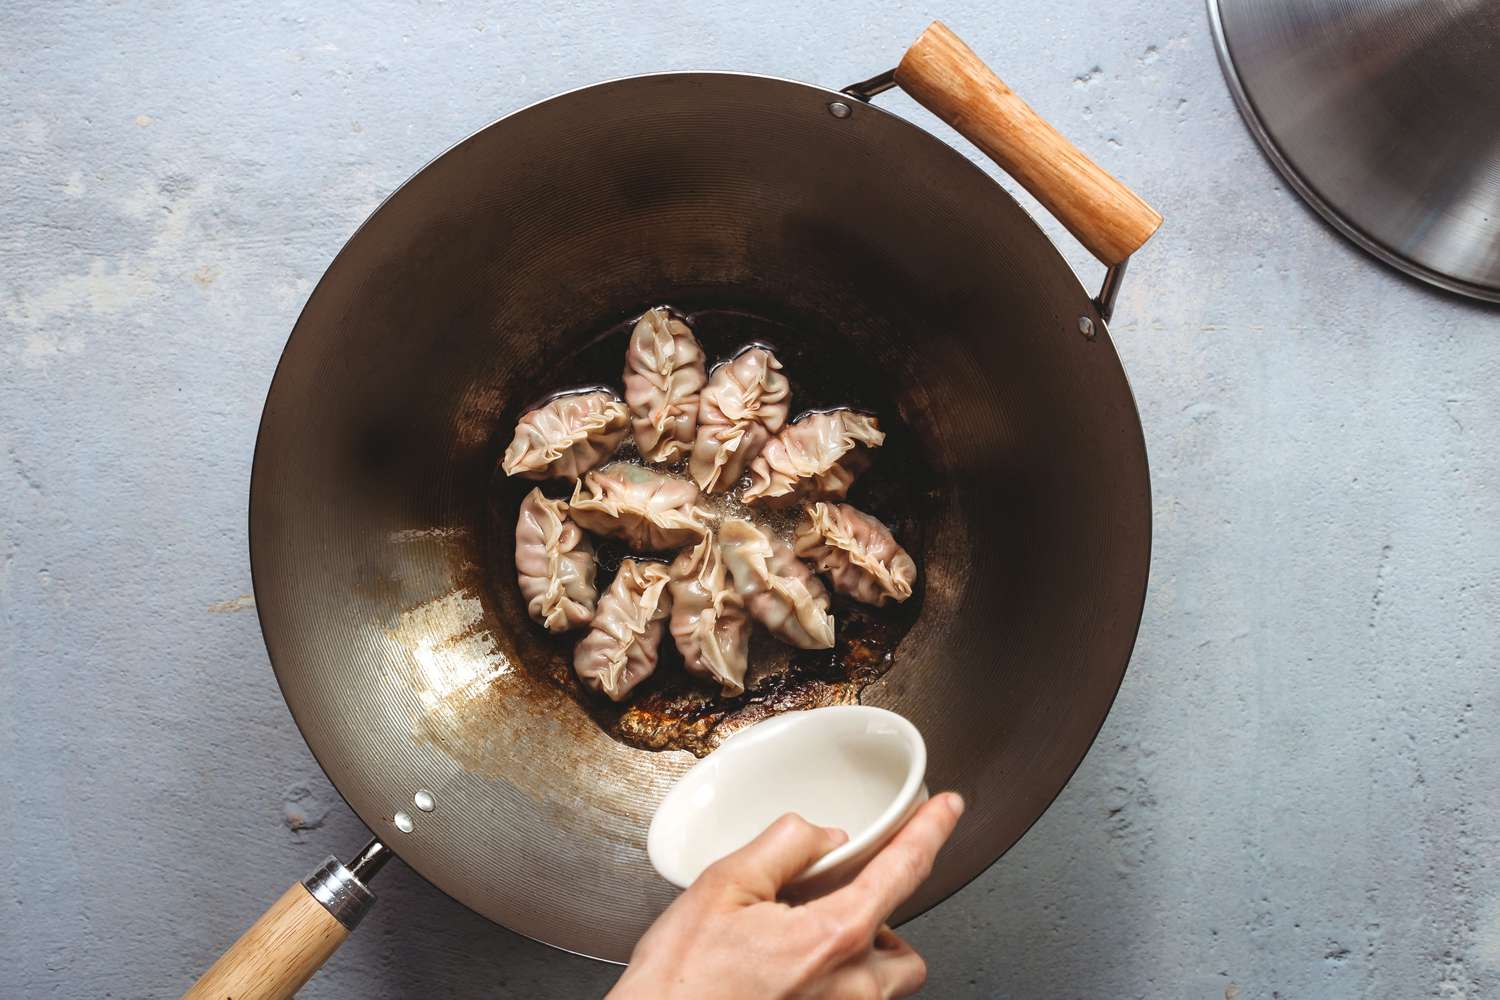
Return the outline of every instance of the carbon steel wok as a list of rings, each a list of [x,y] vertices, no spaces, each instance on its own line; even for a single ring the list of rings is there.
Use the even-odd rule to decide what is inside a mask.
[[[251,551],[256,597],[269,654],[297,724],[332,781],[377,838],[348,868],[334,861],[289,891],[194,989],[278,996],[298,987],[338,945],[373,898],[364,884],[391,850],[445,892],[506,927],[569,951],[619,961],[674,893],[648,865],[643,838],[655,804],[693,757],[630,747],[608,736],[574,698],[539,679],[531,659],[547,655],[512,590],[485,582],[511,544],[486,514],[493,469],[515,419],[601,331],[655,303],[715,303],[787,316],[794,354],[854,360],[878,374],[883,415],[910,432],[933,479],[921,499],[922,604],[888,671],[859,696],[911,718],[928,740],[930,787],[960,789],[971,807],[930,880],[901,915],[925,910],[974,878],[1018,840],[1064,786],[1100,728],[1131,654],[1147,582],[1151,520],[1147,463],[1138,415],[1105,322],[1125,259],[1153,233],[1161,218],[1044,123],[941,24],[932,25],[894,71],[841,92],[760,76],[683,72],[626,79],[555,97],[491,124],[430,163],[387,200],[343,248],[310,298],[287,345],[264,408],[251,489]],[[964,133],[1034,193],[1111,270],[1099,299],[1090,298],[1043,232],[1004,191],[956,150],[868,99],[897,84]]]

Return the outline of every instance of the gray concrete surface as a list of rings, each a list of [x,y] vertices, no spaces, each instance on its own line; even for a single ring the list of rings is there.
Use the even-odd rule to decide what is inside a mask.
[[[1277,179],[1242,128],[1220,79],[1199,3],[935,4],[734,3],[481,5],[7,3],[0,18],[0,767],[7,802],[0,809],[0,993],[7,997],[174,996],[278,891],[327,853],[351,851],[365,833],[316,769],[276,691],[253,614],[246,554],[246,486],[262,395],[299,306],[339,245],[382,196],[437,151],[506,110],[602,78],[658,69],[724,67],[841,85],[887,67],[930,17],[942,15],[1047,115],[1162,208],[1169,224],[1132,268],[1115,331],[1138,394],[1153,461],[1157,535],[1152,586],[1135,662],[1103,735],[1059,803],[1012,853],[958,897],[908,928],[931,962],[930,997],[1404,998],[1489,996],[1500,990],[1500,732],[1500,615],[1500,313],[1416,286],[1336,239]],[[377,912],[304,994],[308,997],[569,997],[601,994],[614,971],[520,939],[462,909],[398,864],[382,877]],[[185,880],[198,888],[192,909],[162,909]]]

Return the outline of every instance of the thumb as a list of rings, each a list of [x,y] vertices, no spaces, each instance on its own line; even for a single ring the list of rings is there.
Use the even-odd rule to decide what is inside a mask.
[[[735,888],[746,892],[756,900],[774,900],[783,886],[824,855],[847,841],[849,836],[842,830],[817,826],[793,813],[788,813],[777,820],[748,844],[711,865],[700,877],[699,882],[711,888]]]

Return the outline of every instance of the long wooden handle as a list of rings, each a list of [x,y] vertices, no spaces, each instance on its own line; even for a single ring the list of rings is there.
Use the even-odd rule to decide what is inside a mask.
[[[293,996],[349,936],[350,931],[317,900],[302,883],[294,884],[225,952],[184,995],[184,1000],[284,1000]]]
[[[975,144],[1045,206],[1096,257],[1107,265],[1120,263],[1146,242],[1162,223],[1162,217],[1136,194],[1093,162],[1023,101],[956,35],[941,22],[933,22],[905,54],[895,72],[895,82],[913,98]]]

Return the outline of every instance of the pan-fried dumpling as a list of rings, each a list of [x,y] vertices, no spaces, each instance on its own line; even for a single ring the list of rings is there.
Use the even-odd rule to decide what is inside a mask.
[[[789,406],[790,386],[775,355],[764,347],[752,346],[714,369],[701,396],[697,428],[689,468],[693,480],[707,493],[732,489],[750,462],[759,454],[767,439],[785,424]]]
[[[587,474],[577,485],[569,503],[570,513],[575,521],[589,531],[621,538],[635,551],[664,551],[695,543],[708,532],[708,511],[700,504],[701,494],[693,483],[629,463],[615,463]]]
[[[911,557],[895,540],[889,529],[877,519],[849,505],[818,502],[805,511],[797,527],[795,539],[795,555],[811,561],[827,576],[836,590],[864,603],[882,607],[889,598],[901,603],[912,595],[917,569]]]
[[[798,648],[817,649],[833,647],[835,641],[834,620],[829,611],[829,598],[826,590],[809,567],[798,559],[790,546],[746,520],[728,518],[719,529],[720,554],[751,615],[779,639]]]
[[[592,690],[606,694],[613,701],[620,701],[655,669],[665,620],[670,612],[671,596],[667,589],[670,578],[668,567],[660,563],[639,561],[628,558],[622,561],[616,577],[600,601],[589,632],[575,647],[574,666],[579,679]]]
[[[769,440],[750,466],[751,482],[743,497],[746,502],[766,501],[781,504],[802,500],[843,499],[852,483],[869,465],[869,449],[881,446],[886,438],[874,417],[844,408],[808,414],[791,423]]]
[[[569,516],[567,502],[545,498],[539,489],[533,489],[521,504],[516,531],[515,557],[519,586],[531,617],[552,632],[561,633],[586,625],[594,618],[597,596],[593,544]]]
[[[671,565],[672,608],[669,629],[689,671],[719,683],[724,698],[743,694],[748,662],[750,626],[743,600],[728,577],[721,554],[713,536],[709,534],[694,548],[682,552]]]
[[[624,375],[625,397],[629,409],[636,443],[644,460],[654,463],[671,463],[687,455],[692,448],[698,419],[700,393],[706,381],[705,356],[691,329],[661,306],[647,311],[633,327],[627,351]]]
[[[614,454],[629,428],[629,413],[625,404],[612,391],[602,389],[561,395],[523,415],[517,424],[514,436],[502,459],[502,469],[509,476],[519,475],[531,479],[565,478],[576,479]]]

